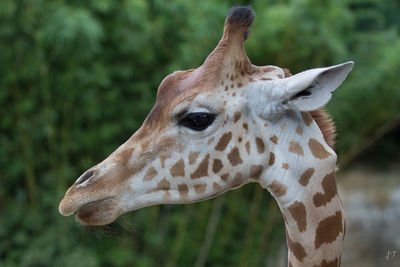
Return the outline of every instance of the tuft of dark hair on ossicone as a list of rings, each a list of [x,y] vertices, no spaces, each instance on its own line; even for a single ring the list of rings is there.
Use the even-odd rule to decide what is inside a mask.
[[[245,30],[244,35],[244,41],[245,39],[246,41],[249,36],[249,28],[252,24],[254,20],[255,13],[252,7],[250,5],[248,6],[235,6],[230,9],[227,14],[226,18],[226,22],[232,30],[237,31],[241,30],[241,29]]]
[[[240,27],[247,27],[247,28],[251,26],[254,20],[254,16],[255,14],[253,9],[250,5],[248,6],[235,6],[231,8],[228,12],[226,17],[227,19],[228,24],[236,25]]]

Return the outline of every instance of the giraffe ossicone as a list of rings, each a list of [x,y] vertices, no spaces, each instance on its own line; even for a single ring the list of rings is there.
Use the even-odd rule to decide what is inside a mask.
[[[144,207],[157,204],[179,204],[195,202],[211,198],[250,182],[256,182],[269,191],[277,201],[285,220],[289,253],[289,266],[338,266],[340,262],[341,244],[344,234],[344,217],[335,182],[336,155],[332,148],[335,133],[332,121],[320,108],[328,102],[333,92],[344,80],[353,67],[353,61],[329,67],[308,70],[292,76],[286,69],[274,66],[256,66],[251,64],[244,50],[244,44],[255,15],[251,7],[238,6],[231,9],[226,18],[222,39],[200,67],[186,71],[176,71],[165,78],[158,89],[156,103],[139,130],[105,160],[89,169],[69,188],[59,206],[60,213],[64,215],[76,214],[77,221],[87,225],[102,225],[111,223],[121,214]]]

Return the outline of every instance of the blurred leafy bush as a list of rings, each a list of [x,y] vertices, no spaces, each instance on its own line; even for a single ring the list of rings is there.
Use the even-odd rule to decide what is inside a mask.
[[[134,224],[135,232],[118,239],[104,237],[95,240],[70,218],[62,218],[57,211],[58,203],[66,189],[84,170],[103,159],[134,132],[152,107],[158,84],[169,73],[177,69],[195,68],[200,65],[219,40],[226,12],[235,1],[91,0],[85,1],[1,0],[0,5],[0,165],[0,266],[155,266],[189,266],[198,265],[227,266],[235,265],[246,266],[273,265],[284,236],[283,224],[273,199],[256,186],[249,185],[218,199],[185,206],[160,206],[148,208],[124,216],[119,220],[124,224]],[[400,77],[396,72],[400,68],[399,5],[396,1],[356,0],[321,1],[317,0],[253,0],[241,4],[252,4],[257,14],[251,35],[246,45],[249,56],[256,65],[272,64],[290,68],[293,73],[309,68],[355,60],[355,69],[327,107],[337,122],[339,135],[337,149],[345,164],[398,124],[400,119],[400,92],[397,88]]]

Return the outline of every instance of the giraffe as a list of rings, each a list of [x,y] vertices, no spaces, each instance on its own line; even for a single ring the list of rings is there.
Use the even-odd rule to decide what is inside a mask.
[[[335,180],[336,156],[333,147],[335,131],[332,119],[321,109],[330,99],[333,92],[344,80],[353,67],[353,62],[309,70],[293,75],[286,69],[274,66],[254,66],[249,60],[243,48],[255,15],[251,6],[234,6],[228,13],[225,21],[222,39],[199,68],[183,71],[177,71],[167,76],[159,85],[155,105],[139,129],[130,138],[103,161],[83,173],[67,191],[59,206],[60,213],[66,216],[74,214],[79,222],[85,225],[103,225],[111,223],[123,213],[156,204],[177,204],[190,203],[209,199],[251,182],[256,182],[269,191],[277,202],[284,218],[288,250],[288,266],[339,266],[345,227],[342,205],[338,194]]]

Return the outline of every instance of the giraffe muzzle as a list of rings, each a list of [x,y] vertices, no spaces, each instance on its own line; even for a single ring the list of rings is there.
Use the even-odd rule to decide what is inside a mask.
[[[59,207],[59,211],[62,215],[67,216],[75,214],[76,219],[82,224],[87,225],[105,225],[112,222],[122,213],[119,207],[119,196],[111,194],[107,190],[97,190],[98,186],[94,183],[83,187],[80,187],[78,182],[71,186],[60,203]]]
[[[62,215],[67,216],[74,214],[76,214],[78,220],[86,224],[100,224],[91,222],[99,222],[100,216],[95,214],[105,213],[107,218],[108,217],[116,218],[118,213],[118,200],[120,193],[118,187],[113,186],[112,179],[113,174],[112,171],[104,171],[104,169],[108,169],[107,166],[97,165],[99,166],[94,167],[83,173],[67,191],[59,206],[59,211]]]

